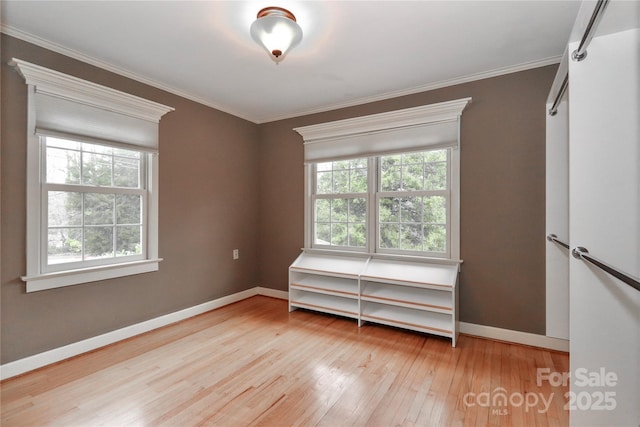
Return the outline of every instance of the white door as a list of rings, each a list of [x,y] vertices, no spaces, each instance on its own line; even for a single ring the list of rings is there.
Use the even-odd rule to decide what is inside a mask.
[[[586,246],[590,254],[635,277],[640,276],[640,27],[637,22],[640,18],[640,2],[631,3],[636,20],[634,29],[626,25],[617,33],[611,18],[621,16],[617,9],[624,2],[611,2],[599,31],[589,45],[587,58],[579,62],[569,61],[570,102],[569,205],[569,230],[571,246]],[[569,397],[571,425],[640,426],[640,292],[583,260],[570,257],[570,339],[571,393]],[[577,43],[569,43],[569,53],[577,48]]]
[[[570,240],[569,231],[569,105],[567,101],[568,95],[566,91],[554,115],[547,114],[546,125],[546,234],[555,236],[561,241],[569,245]],[[561,245],[550,241],[545,245],[546,253],[546,335],[550,337],[569,340],[569,263],[570,251]],[[559,87],[554,87],[551,92],[554,98],[559,91]],[[551,108],[555,98],[547,105],[547,111]]]

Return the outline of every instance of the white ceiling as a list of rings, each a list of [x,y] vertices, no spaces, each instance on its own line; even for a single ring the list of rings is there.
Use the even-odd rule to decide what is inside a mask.
[[[412,93],[461,82],[559,62],[580,5],[577,1],[243,1],[5,1],[1,5],[3,32],[167,90],[254,122],[259,123]],[[250,38],[249,27],[259,9],[272,5],[286,7],[295,14],[304,34],[302,42],[278,65]]]

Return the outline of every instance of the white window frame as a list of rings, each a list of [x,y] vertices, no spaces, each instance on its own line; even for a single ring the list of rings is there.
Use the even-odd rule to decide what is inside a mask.
[[[377,178],[376,182],[377,190],[375,194],[375,212],[373,213],[375,217],[376,229],[375,252],[380,253],[395,254],[450,259],[453,252],[451,243],[460,240],[452,237],[452,196],[454,192],[452,188],[452,176],[460,172],[453,167],[453,159],[457,154],[457,150],[447,149],[447,189],[441,190],[383,191],[382,186],[381,166],[378,156],[376,165]],[[437,252],[419,251],[385,248],[380,247],[380,234],[378,230],[380,225],[379,210],[380,198],[385,197],[406,197],[409,196],[444,196],[446,199],[446,252]],[[428,149],[420,151],[430,151]]]
[[[368,191],[364,193],[342,193],[316,194],[317,184],[317,162],[311,165],[312,174],[311,178],[312,184],[312,190],[310,194],[311,201],[310,202],[311,222],[310,226],[312,236],[316,236],[316,225],[314,209],[317,199],[338,199],[361,198],[365,199],[367,214],[371,210],[371,171],[374,166],[374,163],[371,158],[366,158],[367,162],[367,187]],[[363,247],[335,245],[327,245],[315,243],[313,237],[311,241],[313,247],[327,249],[359,252],[368,251],[371,231],[370,226],[369,216],[368,214],[365,222],[367,230],[367,244]]]
[[[460,256],[460,121],[463,109],[471,102],[471,97],[458,100],[395,111],[307,126],[293,129],[303,136],[305,147],[305,203],[304,208],[305,222],[305,249],[324,250],[338,252],[347,250],[394,256],[408,256],[432,259],[437,261],[448,260],[461,263]],[[378,226],[379,174],[377,162],[380,155],[423,151],[450,147],[447,225],[447,253],[429,253],[410,251],[380,249],[378,242]],[[365,249],[314,245],[314,222],[315,164],[326,161],[369,157],[367,216],[367,245]],[[402,141],[394,146],[396,134]],[[453,124],[455,135],[451,136]],[[422,132],[427,136],[420,138]]]
[[[158,239],[158,161],[157,144],[157,125],[161,116],[174,109],[173,108],[64,74],[14,58],[11,63],[24,78],[28,88],[26,196],[27,206],[26,252],[27,274],[21,278],[26,284],[27,293],[155,271],[159,270]],[[146,251],[141,259],[123,258],[109,264],[67,268],[53,271],[47,267],[47,207],[43,195],[42,183],[44,178],[43,162],[42,134],[84,142],[115,146],[142,151],[146,157],[145,192],[147,200],[146,207],[146,230],[143,234],[146,239]],[[85,135],[36,129],[36,95],[41,93],[76,104],[81,108],[92,107],[97,111],[103,110],[109,114],[117,113],[131,121],[144,121],[147,128],[155,129],[155,147],[149,146],[148,141],[139,145],[130,141],[106,140]]]
[[[86,194],[96,194],[101,193],[127,195],[136,195],[142,198],[142,210],[141,214],[142,226],[141,244],[142,248],[141,254],[122,256],[115,258],[103,258],[65,263],[48,264],[48,244],[40,244],[41,254],[41,272],[48,273],[71,270],[75,270],[104,265],[121,264],[127,262],[146,260],[148,251],[147,246],[147,225],[149,217],[149,195],[147,189],[151,183],[148,181],[147,165],[150,160],[151,154],[136,150],[132,146],[130,151],[137,151],[140,155],[139,180],[140,186],[136,188],[109,186],[100,186],[77,184],[48,183],[46,179],[46,136],[40,136],[41,158],[40,167],[41,209],[41,229],[40,242],[48,242],[48,234],[49,230],[48,217],[49,210],[48,201],[49,191],[55,191],[70,192]],[[73,142],[85,142],[77,139]],[[108,144],[103,145],[107,147],[113,147]],[[84,223],[81,228],[85,229]]]

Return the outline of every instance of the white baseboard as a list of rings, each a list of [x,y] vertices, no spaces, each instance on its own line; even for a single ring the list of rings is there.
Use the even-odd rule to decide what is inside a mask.
[[[287,291],[277,290],[269,288],[261,287],[257,287],[257,293],[258,295],[267,296],[269,297],[281,299],[288,300],[288,293]]]
[[[545,348],[553,350],[569,352],[569,340],[562,339],[524,332],[505,329],[462,322],[459,322],[460,333],[480,337],[532,346]]]
[[[8,363],[0,366],[0,381],[82,354],[149,331],[231,304],[256,295],[260,295],[287,300],[289,292],[263,287],[256,287],[185,309],[87,339]],[[460,322],[460,332],[465,334],[562,351],[569,352],[569,341],[528,333],[486,326]]]
[[[260,287],[255,287],[250,289],[243,291],[172,313],[129,326],[97,336],[14,361],[0,366],[0,380],[10,378],[44,366],[58,362],[143,333],[183,320],[256,295],[263,295],[276,298],[288,298],[287,292]]]

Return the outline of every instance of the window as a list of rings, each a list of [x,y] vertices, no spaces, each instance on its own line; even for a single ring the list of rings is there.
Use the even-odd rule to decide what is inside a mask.
[[[29,292],[154,271],[158,270],[158,174],[157,162],[158,142],[158,126],[160,118],[172,108],[13,58],[11,63],[26,80],[28,93],[27,137],[27,274],[23,278]]]
[[[294,129],[304,137],[307,204],[305,208],[305,248],[431,257],[459,260],[459,129],[460,117],[470,98]]]
[[[379,157],[379,190],[377,194],[378,220],[378,240],[377,249],[382,252],[415,252],[437,256],[445,256],[448,252],[450,215],[449,202],[450,196],[449,187],[450,149],[440,149],[428,151],[406,153]]]
[[[52,137],[41,137],[42,157],[44,162],[41,187],[43,206],[42,212],[43,232],[42,241],[47,241],[47,253],[42,258],[44,262],[42,271],[58,271],[76,267],[83,267],[107,264],[116,261],[130,261],[144,259],[146,252],[146,216],[148,195],[146,189],[146,160],[147,154],[139,151],[87,143]]]
[[[367,230],[368,172],[367,159],[353,159],[340,161],[320,163],[316,164],[315,185],[315,191],[313,196],[315,241],[316,245],[328,245],[336,247],[355,248],[365,248],[367,240]]]
[[[368,241],[375,242],[375,252],[445,257],[449,255],[450,239],[450,193],[451,149],[432,150],[318,163],[312,165],[314,172],[314,187],[312,195],[313,247],[365,251],[369,250]],[[377,179],[371,179],[375,184],[369,187],[369,163],[376,165],[374,169]],[[367,208],[369,200],[375,200],[375,212],[370,212]],[[367,225],[370,221],[370,215],[375,227],[369,234]]]

